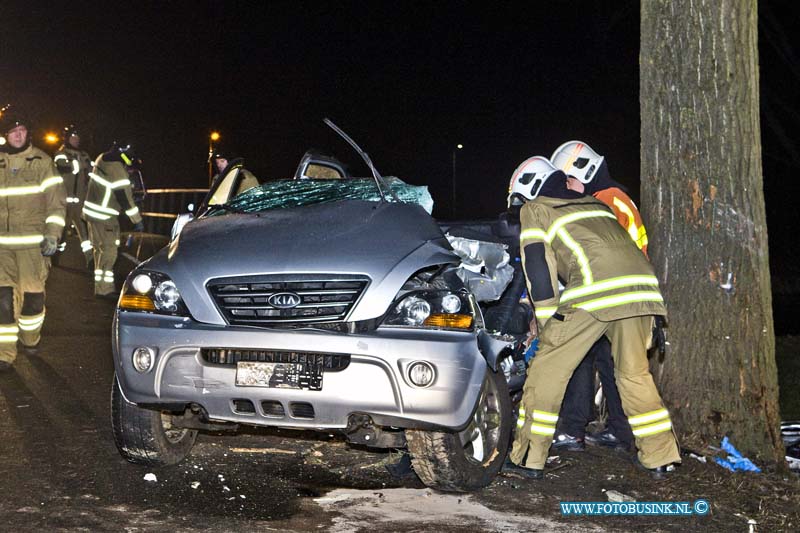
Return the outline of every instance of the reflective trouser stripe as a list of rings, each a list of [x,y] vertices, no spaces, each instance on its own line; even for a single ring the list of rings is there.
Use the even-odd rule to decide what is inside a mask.
[[[18,339],[18,326],[15,324],[12,325],[9,324],[0,326],[0,347],[3,345],[12,344],[14,345],[14,349],[16,349],[16,343]]]
[[[667,421],[640,427],[636,429],[632,429],[633,435],[636,437],[642,437],[656,434],[668,431],[672,428],[671,420],[667,420]]]
[[[548,425],[538,424],[532,423],[530,431],[534,434],[548,436],[554,436],[556,429],[555,425]]]
[[[81,242],[81,250],[84,252],[90,251],[93,247],[91,241],[87,240],[85,240]]]
[[[97,281],[101,281],[102,279],[103,274],[103,270],[101,269],[96,269],[94,272],[94,280]]]
[[[539,435],[552,436],[555,434],[556,426],[558,419],[558,414],[539,410],[533,410],[531,417],[533,421],[530,428],[531,433]]]
[[[114,282],[114,272],[112,271],[105,271],[103,277],[103,281],[108,282]]]
[[[517,427],[521,429],[524,425],[526,416],[525,409],[520,405],[519,409],[519,413],[517,421]]]
[[[23,331],[35,331],[41,328],[45,319],[45,313],[43,312],[39,314],[32,316],[20,316],[18,320],[19,329]]]
[[[634,437],[642,437],[656,434],[671,430],[672,426],[667,409],[660,409],[634,416],[628,418]]]

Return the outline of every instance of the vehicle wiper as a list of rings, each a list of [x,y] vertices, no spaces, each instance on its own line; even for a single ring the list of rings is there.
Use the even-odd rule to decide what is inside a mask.
[[[330,127],[356,150],[370,169],[376,184],[376,186],[383,201],[387,201],[384,190],[388,190],[395,202],[400,202],[399,198],[396,194],[386,183],[380,174],[377,170],[366,152],[365,152],[342,130],[337,126],[328,118],[324,118],[324,123]]]

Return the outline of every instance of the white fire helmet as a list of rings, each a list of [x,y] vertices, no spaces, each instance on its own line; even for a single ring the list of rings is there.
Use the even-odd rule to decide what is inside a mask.
[[[559,170],[553,166],[548,159],[542,156],[535,156],[526,160],[516,168],[509,183],[509,193],[507,198],[508,206],[517,205],[521,205],[526,201],[535,199],[538,195],[545,182],[553,173]]]
[[[581,182],[585,184],[590,183],[595,176],[597,171],[604,160],[604,157],[599,155],[586,144],[581,141],[570,141],[563,144],[555,150],[551,158],[553,165],[564,172],[569,176],[575,177]]]

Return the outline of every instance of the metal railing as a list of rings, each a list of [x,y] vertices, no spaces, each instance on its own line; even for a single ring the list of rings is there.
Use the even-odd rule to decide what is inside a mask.
[[[174,222],[179,214],[186,213],[200,204],[208,192],[206,188],[187,189],[174,188],[148,189],[141,208],[146,233],[169,235]]]

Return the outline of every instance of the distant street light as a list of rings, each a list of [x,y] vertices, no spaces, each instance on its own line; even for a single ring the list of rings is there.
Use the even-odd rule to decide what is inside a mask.
[[[53,133],[47,133],[44,138],[44,139],[47,144],[54,144],[58,143],[60,139],[59,139],[58,135],[57,135]]]
[[[211,186],[214,173],[213,172],[213,159],[212,161],[214,147],[214,143],[220,139],[220,134],[216,131],[212,131],[209,137],[208,162],[208,168],[209,186]]]
[[[456,173],[457,151],[463,149],[463,145],[459,143],[455,147],[452,152],[452,204],[451,202],[452,217],[455,218],[456,208]]]

